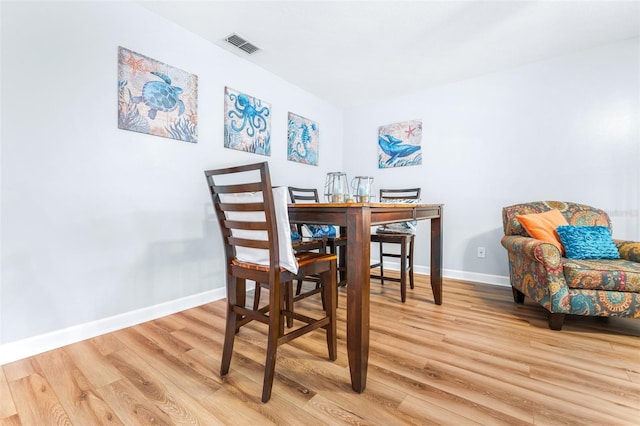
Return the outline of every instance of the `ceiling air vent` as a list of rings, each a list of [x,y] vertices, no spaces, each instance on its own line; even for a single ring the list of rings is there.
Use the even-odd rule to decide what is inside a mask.
[[[251,54],[259,50],[259,48],[236,34],[231,34],[224,40],[249,54]]]

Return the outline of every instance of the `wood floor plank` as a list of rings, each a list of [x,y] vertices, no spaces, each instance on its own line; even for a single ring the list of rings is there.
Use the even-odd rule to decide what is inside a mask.
[[[484,392],[472,389],[474,384],[436,372],[427,366],[415,367],[409,367],[407,363],[400,365],[395,364],[392,357],[383,360],[377,357],[372,363],[370,373],[371,380],[383,381],[389,385],[405,391],[416,398],[437,404],[448,410],[477,421],[487,424],[525,424],[533,419],[531,409],[521,405],[516,405],[518,411],[515,414],[506,410],[499,404],[479,404],[475,397]],[[527,420],[520,423],[521,419]]]
[[[154,343],[164,351],[174,356],[177,356],[191,349],[191,346],[172,335],[171,332],[158,326],[155,321],[142,324],[135,328],[137,331],[145,335],[149,339],[153,340]]]
[[[225,326],[226,301],[221,300],[2,366],[0,374],[0,425],[107,424],[106,411],[124,424],[327,425],[401,425],[405,424],[448,425],[639,425],[640,417],[640,320],[567,316],[562,331],[549,331],[545,310],[527,298],[524,304],[514,304],[510,288],[445,279],[442,306],[434,303],[428,277],[416,275],[416,289],[408,291],[406,304],[400,303],[398,285],[372,282],[370,347],[367,387],[360,395],[351,389],[346,348],[346,288],[338,290],[338,360],[328,361],[325,335],[321,329],[279,347],[272,398],[266,405],[261,402],[266,340],[266,325],[251,322],[237,334],[229,373],[223,379],[219,374]],[[321,307],[320,298],[314,296],[296,303],[298,312],[317,312]],[[266,291],[261,303],[269,299]]]
[[[72,359],[85,376],[94,387],[101,387],[113,382],[120,380],[122,377],[114,366],[110,362],[107,357],[102,354],[96,345],[90,340],[85,340],[66,347],[63,349]]]
[[[44,375],[51,386],[58,400],[70,417],[76,422],[84,424],[102,424],[119,425],[123,424],[104,401],[96,394],[92,386],[65,351],[65,350],[50,351],[36,356]]]
[[[132,383],[125,379],[116,381],[96,390],[100,395],[110,406],[123,423],[127,425],[152,425],[167,426],[175,424],[170,417],[144,396]]]
[[[10,387],[21,423],[27,425],[72,425],[72,421],[68,416],[46,379],[39,372],[31,375],[9,382]]]
[[[486,405],[488,400],[493,401],[492,406],[509,415],[519,418],[522,416],[515,410],[524,408],[540,417],[542,412],[550,419],[564,423],[571,423],[586,424],[593,422],[604,425],[609,415],[602,413],[604,402],[594,398],[598,405],[580,403],[585,396],[580,394],[571,395],[572,391],[565,389],[561,396],[549,397],[558,393],[552,391],[549,385],[544,390],[540,389],[536,392],[527,387],[527,382],[534,383],[536,380],[519,378],[518,383],[509,383],[471,372],[465,371],[465,377],[469,377],[469,381],[451,392],[463,392],[466,398],[470,399],[479,404]],[[444,384],[449,388],[451,380],[460,376],[461,369],[439,362],[429,361],[429,369],[436,371],[440,377],[449,379],[449,383]],[[569,399],[573,404],[571,410],[567,410],[567,403]],[[620,414],[616,414],[617,421],[621,420]],[[550,395],[545,395],[546,391]]]
[[[16,414],[9,417],[4,418],[0,418],[0,426],[22,426],[22,424],[18,415]]]
[[[232,393],[228,388],[222,388],[200,402],[204,407],[218,416],[225,425],[258,425],[262,426],[275,425],[278,424],[263,415],[259,412],[260,406],[258,403],[248,404],[243,398],[239,398],[237,393]],[[224,406],[224,410],[219,408]]]
[[[34,357],[28,357],[3,366],[4,373],[7,381],[11,382],[40,372],[40,367]]]
[[[599,374],[577,369],[572,369],[567,367],[565,371],[566,375],[563,377],[559,376],[557,371],[553,371],[548,369],[532,368],[530,377],[542,382],[552,383],[568,389],[574,389],[584,383],[589,383],[591,389],[590,394],[595,397],[600,399],[607,400],[619,406],[640,407],[640,384],[634,383],[628,380],[623,380],[616,378],[607,377]]]
[[[399,409],[415,417],[423,419],[429,424],[444,425],[465,425],[470,426],[487,424],[478,421],[478,419],[466,417],[455,411],[448,410],[439,403],[435,403],[410,395],[405,398]],[[491,424],[495,426],[500,425],[509,426],[513,426],[513,422],[500,422],[496,419],[492,419]]]
[[[153,341],[133,328],[129,328],[118,331],[114,333],[128,348],[135,352],[147,354],[146,361],[153,367],[174,380],[174,382],[186,392],[192,395],[197,395],[197,398],[203,398],[219,389],[219,383],[215,380],[209,377],[201,376],[178,358],[164,350]]]
[[[17,414],[17,412],[6,377],[4,371],[4,369],[0,368],[0,419],[4,419],[9,418]]]
[[[197,402],[198,395],[191,395],[184,391],[160,371],[156,370],[147,363],[131,350],[126,349],[112,354],[108,357],[127,380],[136,387],[139,392],[149,401],[168,415],[175,424],[223,424],[220,420]]]
[[[312,412],[326,425],[376,425],[365,418],[357,414],[357,411],[347,407],[345,403],[338,403],[328,399],[319,394],[314,396],[303,409]],[[394,422],[394,424],[403,424],[399,422]]]
[[[90,340],[94,346],[95,345],[99,352],[103,355],[107,355],[111,353],[115,352],[124,348],[122,344],[113,333],[109,333],[104,335],[98,336]]]

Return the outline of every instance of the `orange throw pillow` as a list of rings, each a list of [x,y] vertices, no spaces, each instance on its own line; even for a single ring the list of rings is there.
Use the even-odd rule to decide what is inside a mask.
[[[530,236],[537,239],[554,244],[560,250],[563,255],[564,253],[564,248],[561,243],[559,236],[555,229],[559,226],[564,226],[569,225],[567,221],[560,211],[555,209],[543,213],[522,215],[517,215],[515,216]]]

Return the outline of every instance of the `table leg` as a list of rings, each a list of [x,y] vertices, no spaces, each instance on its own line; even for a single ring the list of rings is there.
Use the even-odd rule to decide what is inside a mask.
[[[431,255],[430,278],[435,304],[440,306],[442,303],[442,210],[439,218],[431,219],[431,245],[430,249]]]
[[[370,273],[369,269],[370,249],[370,235],[371,213],[368,207],[348,209],[347,216],[347,341],[347,346],[352,386],[353,390],[359,393],[363,392],[366,386],[369,346]]]

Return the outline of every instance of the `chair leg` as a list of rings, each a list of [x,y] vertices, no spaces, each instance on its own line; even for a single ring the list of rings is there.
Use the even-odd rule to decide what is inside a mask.
[[[562,329],[563,324],[565,316],[565,314],[561,313],[549,313],[548,316],[548,324],[550,329],[552,330],[556,330],[557,331]]]
[[[326,310],[326,299],[324,291],[323,291],[320,293],[321,297],[322,309],[325,310]],[[320,288],[321,284],[316,284],[316,289]],[[324,284],[321,285],[324,286]]]
[[[384,284],[384,278],[383,255],[383,244],[381,241],[379,244],[379,250],[380,276],[380,280],[382,287]]]
[[[336,276],[336,270],[332,267],[329,271],[323,272],[321,275],[323,286],[323,294],[325,302],[325,314],[330,318],[330,322],[325,327],[329,359],[333,361],[337,359],[337,322],[336,317],[337,295],[337,285],[333,285],[332,280],[334,280]],[[333,261],[331,265],[335,265]]]
[[[274,377],[275,375],[275,367],[278,343],[278,339],[283,333],[282,322],[283,324],[282,311],[282,297],[280,285],[276,283],[271,289],[269,299],[270,306],[268,327],[267,348],[266,352],[265,369],[262,397],[262,403],[268,402],[271,396]]]
[[[338,286],[344,286],[347,284],[346,281],[346,246],[342,245],[338,246],[333,245],[329,247],[329,253],[334,254],[338,257],[337,272],[337,280]]]
[[[345,286],[348,284],[346,280],[347,278],[347,265],[346,261],[347,257],[347,248],[345,244],[339,247],[338,253],[339,251],[338,262],[339,269],[338,276],[338,286]]]
[[[407,274],[407,252],[406,241],[407,240],[403,239],[401,247],[400,260],[400,280],[401,300],[404,304],[406,300]]]
[[[409,255],[409,272],[410,288],[414,290],[414,258],[413,260],[414,254],[414,235],[410,236]]]
[[[517,289],[514,287],[512,287],[512,291],[514,300],[517,304],[524,304],[525,294],[521,292]]]
[[[236,314],[233,309],[232,305],[228,303],[227,310],[227,315],[224,340],[223,351],[220,370],[220,375],[224,376],[228,373],[232,356],[235,336],[236,332]]]
[[[220,375],[224,376],[228,373],[232,356],[235,337],[237,330],[237,321],[240,316],[236,313],[234,308],[236,305],[238,300],[239,286],[244,287],[245,283],[244,280],[237,279],[230,277],[226,277],[229,283],[228,287],[227,302],[227,313],[222,357],[220,371]]]
[[[254,298],[253,303],[253,310],[257,310],[259,309],[259,305],[261,294],[261,284],[257,282],[255,284]]]
[[[294,298],[293,291],[293,283],[292,281],[285,284],[285,289],[284,296],[285,302],[284,306],[286,311],[293,312],[294,308],[294,304],[293,299]],[[293,317],[287,316],[286,320],[286,324],[287,328],[293,327]],[[300,291],[297,291],[296,294],[300,294]],[[297,282],[300,283],[300,281]]]

